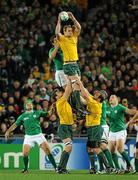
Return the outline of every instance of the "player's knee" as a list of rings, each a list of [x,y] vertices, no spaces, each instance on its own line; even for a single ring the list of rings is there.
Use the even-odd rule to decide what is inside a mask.
[[[24,151],[23,154],[23,156],[28,156],[29,152],[28,151]]]
[[[101,149],[103,150],[107,149],[107,143],[105,141],[101,141],[100,146]]]
[[[40,147],[42,148],[45,153],[46,155],[47,153],[47,155],[51,153],[49,146],[46,144],[41,144]]]
[[[65,149],[67,152],[71,152],[72,148],[72,141],[68,141],[64,143],[65,145]]]
[[[116,149],[115,146],[110,145],[109,148],[110,152],[113,153],[117,150]]]

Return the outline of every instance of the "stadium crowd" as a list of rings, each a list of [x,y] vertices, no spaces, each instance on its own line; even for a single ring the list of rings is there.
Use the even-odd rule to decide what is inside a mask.
[[[83,83],[90,93],[92,93],[94,89],[99,88],[107,91],[109,95],[116,94],[122,104],[131,108],[138,108],[138,26],[137,22],[138,10],[131,10],[125,0],[120,1],[112,6],[108,4],[99,8],[86,10],[78,6],[75,0],[70,1],[71,3],[67,6],[48,3],[39,0],[25,1],[20,2],[16,0],[2,0],[0,4],[0,78],[0,135],[4,134],[9,126],[14,123],[17,118],[24,110],[24,103],[27,98],[34,100],[33,102],[36,109],[42,109],[47,111],[54,101],[52,94],[57,85],[54,79],[54,64],[48,60],[48,52],[51,46],[50,42],[50,38],[54,33],[57,20],[57,15],[61,8],[71,10],[76,16],[81,24],[82,28],[81,34],[79,38],[79,45],[78,49],[79,53],[79,64]],[[58,126],[58,118],[56,112],[43,120],[42,125],[42,129],[44,133],[55,134]],[[14,130],[18,134],[22,134],[24,130],[22,126]],[[81,130],[81,134],[85,134],[85,129],[84,126]],[[134,131],[130,126],[128,131],[130,134]],[[126,117],[128,120],[130,117]]]

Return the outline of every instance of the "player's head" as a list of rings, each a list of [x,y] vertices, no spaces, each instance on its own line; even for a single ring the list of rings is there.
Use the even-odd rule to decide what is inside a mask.
[[[33,109],[33,104],[31,100],[27,100],[24,105],[25,106],[25,110],[28,111],[32,111]]]
[[[118,105],[118,97],[115,95],[111,95],[109,99],[110,106],[111,105],[115,106]]]
[[[57,87],[54,92],[56,100],[58,100],[62,95],[63,97],[64,89],[63,87],[62,87]]]
[[[65,25],[63,28],[63,32],[66,37],[71,37],[73,34],[73,29],[71,25]]]
[[[108,95],[106,91],[104,90],[95,90],[94,93],[94,99],[100,102],[102,102],[107,99]]]

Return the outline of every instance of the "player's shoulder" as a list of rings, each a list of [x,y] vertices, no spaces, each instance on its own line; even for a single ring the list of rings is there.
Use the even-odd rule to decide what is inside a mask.
[[[126,107],[119,103],[117,106],[117,107],[121,109],[122,108],[126,108]]]
[[[39,114],[44,111],[42,110],[35,110],[34,109],[33,114]]]
[[[65,100],[67,99],[63,96],[61,97],[57,100],[57,104],[60,103],[67,101]]]
[[[56,35],[57,39],[58,41],[59,39],[59,41],[65,38],[65,35],[61,33],[59,33]]]

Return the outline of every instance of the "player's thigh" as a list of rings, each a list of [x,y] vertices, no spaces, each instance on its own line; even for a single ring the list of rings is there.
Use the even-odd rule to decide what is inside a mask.
[[[45,144],[45,141],[47,145],[48,144],[46,139],[44,135],[41,133],[37,135],[36,135],[34,140],[36,144],[37,142],[38,146],[43,145],[41,144]]]
[[[28,156],[29,152],[30,152],[31,146],[27,144],[23,144],[23,151],[22,149],[23,153],[23,156]]]
[[[104,132],[103,130],[103,134],[101,140],[101,145],[102,143],[104,147],[105,144],[107,147],[108,142],[109,132],[109,127],[107,126],[103,127],[102,125]]]
[[[25,145],[25,149],[28,149],[27,147],[32,147],[30,148],[34,147],[35,144],[33,136],[27,135],[25,135],[24,141],[23,144],[23,148]],[[26,151],[27,151],[28,150],[26,150]]]
[[[109,150],[112,152],[110,153],[114,153],[116,150],[116,133],[110,131],[109,133],[108,144]]]
[[[116,147],[119,152],[123,152],[124,151],[125,141],[124,139],[118,139],[116,143]]]
[[[122,131],[117,132],[116,141],[117,146],[116,144],[116,146],[118,151],[120,152],[124,151],[124,147],[126,140],[127,134],[126,130],[122,130]]]

